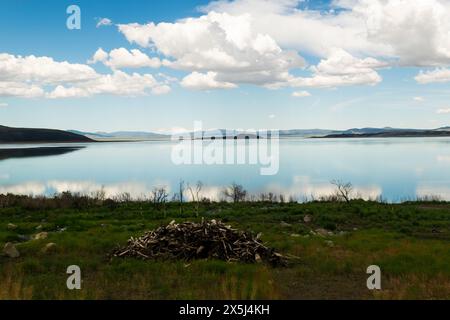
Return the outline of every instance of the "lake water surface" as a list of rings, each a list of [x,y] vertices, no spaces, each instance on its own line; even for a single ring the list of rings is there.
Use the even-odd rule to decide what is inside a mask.
[[[276,175],[264,176],[260,174],[261,165],[174,165],[171,155],[176,142],[97,143],[93,144],[61,145],[34,145],[0,145],[0,193],[11,193],[31,195],[49,195],[65,191],[91,193],[103,188],[109,197],[128,191],[133,197],[147,196],[155,186],[166,186],[171,192],[175,192],[181,179],[194,185],[199,179],[204,184],[203,195],[213,199],[219,199],[224,186],[234,182],[241,184],[251,193],[272,192],[301,200],[313,196],[330,195],[335,188],[329,182],[334,179],[352,182],[358,195],[365,198],[382,198],[392,202],[433,195],[450,201],[450,138],[375,138],[371,139],[309,139],[281,140],[279,147],[279,170]],[[243,143],[248,145],[256,142],[239,142],[229,141],[228,144]]]

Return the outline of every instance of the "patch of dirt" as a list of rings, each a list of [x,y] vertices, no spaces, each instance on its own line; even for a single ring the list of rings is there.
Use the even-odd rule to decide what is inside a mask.
[[[372,291],[368,290],[366,285],[367,277],[365,274],[333,275],[308,275],[300,276],[297,271],[292,270],[276,270],[274,274],[275,283],[277,283],[282,299],[293,300],[347,300],[374,299]]]

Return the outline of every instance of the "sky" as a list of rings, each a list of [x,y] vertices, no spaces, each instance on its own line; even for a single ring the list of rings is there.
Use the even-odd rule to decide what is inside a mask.
[[[345,129],[359,127],[436,128],[450,125],[450,1],[446,0],[235,0],[225,1],[189,0],[150,1],[2,0],[0,4],[0,125],[20,127],[41,127],[90,131],[150,131],[167,132],[192,129],[195,121],[202,121],[204,128],[255,129]],[[80,29],[68,29],[67,20],[78,21],[66,8],[75,4],[80,10]]]

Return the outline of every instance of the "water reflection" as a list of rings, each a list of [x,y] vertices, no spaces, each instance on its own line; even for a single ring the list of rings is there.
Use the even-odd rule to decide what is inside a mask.
[[[45,147],[23,148],[10,148],[0,149],[0,160],[3,160],[17,158],[42,157],[47,156],[54,156],[61,155],[79,150],[85,147],[81,146],[77,147]]]
[[[171,195],[178,191],[178,186],[172,186],[168,183],[156,182],[158,183],[148,184],[140,182],[130,182],[107,184],[102,184],[90,181],[50,181],[46,183],[31,182],[9,185],[0,185],[0,194],[7,194],[9,193],[21,195],[40,196],[50,196],[68,191],[74,194],[87,195],[94,195],[101,191],[108,198],[116,198],[126,193],[133,199],[148,199],[152,191],[156,188],[165,188],[167,192]],[[248,196],[248,200],[256,200],[269,193],[273,193],[277,198],[281,195],[286,199],[294,199],[297,201],[302,201],[321,198],[329,196],[335,193],[335,187],[329,183],[321,183],[314,185],[309,177],[295,177],[291,186],[282,186],[275,183],[261,186],[260,192],[251,192]],[[355,186],[354,189],[353,197],[369,200],[376,200],[381,194],[381,188],[374,186]],[[221,201],[225,200],[223,193],[225,186],[212,186],[204,185],[201,190],[200,194],[200,198],[204,198],[214,201]],[[188,201],[192,200],[187,188],[190,185],[195,185],[195,182],[184,182],[185,190],[184,198]]]
[[[0,193],[12,193],[40,195],[51,195],[65,191],[88,194],[104,189],[106,196],[111,197],[128,192],[132,198],[148,197],[154,187],[163,185],[172,196],[177,190],[181,179],[194,186],[197,181],[203,181],[203,196],[213,200],[221,200],[223,188],[233,182],[243,185],[248,192],[256,197],[263,193],[281,194],[287,199],[292,196],[298,200],[318,198],[332,194],[335,188],[329,182],[335,179],[352,183],[355,188],[354,195],[366,199],[382,198],[391,202],[396,202],[420,197],[436,195],[445,200],[450,200],[450,138],[426,138],[378,139],[320,140],[313,139],[281,140],[279,150],[280,158],[278,175],[271,176],[260,176],[260,165],[176,165],[170,160],[174,142],[106,143],[74,146],[46,145],[36,149],[29,146],[9,146],[9,150],[2,146],[0,152],[0,170]]]

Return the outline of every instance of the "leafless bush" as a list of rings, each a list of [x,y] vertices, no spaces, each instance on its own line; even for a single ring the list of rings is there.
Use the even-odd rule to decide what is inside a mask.
[[[233,183],[233,184],[227,187],[223,190],[223,194],[225,198],[230,200],[235,203],[237,203],[245,201],[247,194],[247,192],[242,185],[239,185],[235,183]]]
[[[191,194],[192,201],[195,203],[196,216],[198,217],[199,215],[199,209],[201,198],[201,192],[203,187],[203,183],[200,181],[198,181],[194,187],[188,184],[187,187],[187,188]]]
[[[131,194],[127,192],[124,192],[117,195],[114,200],[118,202],[127,203],[132,201],[132,199]]]
[[[165,187],[161,187],[159,188],[154,188],[151,195],[150,199],[156,209],[160,210],[162,207],[165,213],[165,205],[167,201],[169,195],[168,194]]]
[[[101,204],[105,199],[106,201],[106,193],[103,186],[102,187],[101,189],[94,192],[91,195],[92,198]]]
[[[182,180],[180,180],[179,185],[179,194],[178,192],[179,200],[179,207],[180,215],[183,214],[183,204],[184,200],[185,182]]]
[[[273,203],[278,202],[278,196],[275,194],[271,192],[267,193],[261,193],[259,196],[259,200],[262,202],[266,202]],[[283,196],[279,196],[283,198],[283,202],[284,201],[284,197]]]
[[[351,199],[351,195],[353,191],[353,185],[349,182],[344,182],[340,180],[332,180],[331,182],[335,187],[336,185],[336,196],[339,200],[343,200],[348,203],[349,203]]]

